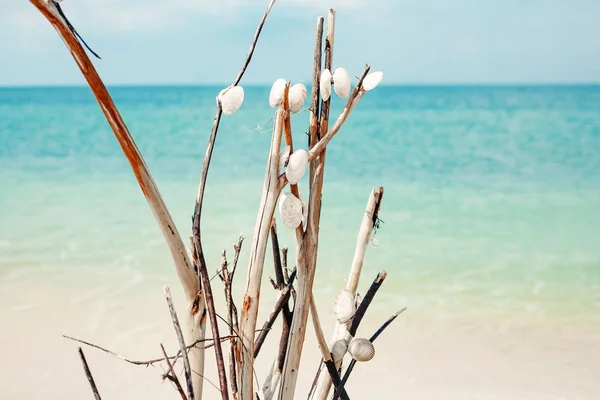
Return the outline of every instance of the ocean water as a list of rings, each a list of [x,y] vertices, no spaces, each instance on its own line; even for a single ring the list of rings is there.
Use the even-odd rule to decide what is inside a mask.
[[[385,86],[368,93],[328,148],[316,292],[329,295],[343,285],[353,254],[357,232],[371,187],[385,186],[381,226],[366,254],[363,287],[383,268],[390,274],[382,292],[395,305],[407,304],[442,317],[450,315],[519,315],[538,322],[553,318],[571,322],[600,323],[600,86],[474,87],[421,87]],[[128,271],[141,288],[146,278],[174,275],[166,246],[113,134],[88,88],[0,88],[0,284],[7,288],[16,280],[43,283],[48,276],[69,275],[79,270]],[[150,168],[183,237],[189,236],[195,195],[219,87],[115,87],[109,89]],[[268,87],[247,87],[243,107],[233,116],[223,116],[209,178],[202,229],[210,268],[217,269],[222,248],[229,248],[241,232],[250,242],[259,201],[269,145],[273,111],[268,105]],[[307,111],[293,116],[295,146],[306,147]],[[281,242],[293,248],[293,235],[280,223]],[[343,103],[337,98],[331,109],[335,117]],[[242,253],[241,268],[246,267],[247,251]],[[307,194],[306,176],[302,181],[301,192]]]

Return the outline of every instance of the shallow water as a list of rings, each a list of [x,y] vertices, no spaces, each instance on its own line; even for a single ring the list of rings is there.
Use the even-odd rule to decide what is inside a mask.
[[[362,292],[381,268],[390,273],[374,307],[382,315],[407,304],[415,323],[407,323],[408,332],[436,333],[440,329],[457,328],[457,338],[477,331],[491,343],[500,334],[555,340],[579,354],[600,326],[600,86],[537,87],[384,87],[369,93],[328,148],[316,296],[329,299],[343,285],[355,246],[357,231],[371,187],[386,187],[381,216],[383,222],[366,254]],[[33,323],[55,292],[58,304],[67,292],[73,315],[81,315],[77,305],[93,306],[95,317],[85,317],[91,331],[109,321],[125,335],[132,334],[114,312],[127,304],[110,300],[129,292],[139,296],[159,296],[162,283],[176,284],[167,248],[114,137],[87,88],[1,88],[0,93],[0,291],[7,320]],[[214,111],[215,87],[120,87],[110,89],[160,188],[183,237],[187,238],[199,174]],[[223,117],[208,185],[202,235],[209,263],[216,269],[222,248],[229,249],[241,232],[250,240],[259,201],[270,136],[272,112],[267,103],[269,87],[249,87],[243,107],[235,115]],[[307,111],[294,117],[295,146],[306,146]],[[281,244],[293,245],[293,235],[280,224]],[[338,99],[333,105],[334,115],[343,107]],[[247,264],[247,252],[242,252],[241,269]],[[302,179],[301,192],[307,193],[307,178]],[[43,297],[18,295],[25,293],[44,293]],[[563,340],[580,343],[571,349]]]

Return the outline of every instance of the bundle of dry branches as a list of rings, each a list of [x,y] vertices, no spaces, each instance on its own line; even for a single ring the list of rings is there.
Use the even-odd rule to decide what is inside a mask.
[[[221,335],[213,292],[202,245],[201,227],[202,205],[212,155],[222,116],[234,113],[243,103],[243,89],[239,84],[250,62],[260,34],[275,0],[271,0],[259,24],[242,68],[232,84],[217,95],[217,108],[205,156],[193,214],[190,257],[141,154],[102,81],[82,46],[83,42],[56,1],[50,0],[30,0],[58,32],[90,86],[131,167],[166,240],[187,300],[186,335],[182,332],[169,289],[165,286],[165,294],[180,348],[176,355],[170,357],[161,345],[163,357],[145,361],[132,361],[101,347],[79,339],[67,337],[138,365],[165,363],[167,373],[162,377],[171,381],[183,399],[199,399],[203,397],[204,349],[213,346],[219,381],[218,387],[222,399],[252,399],[259,396],[259,389],[254,384],[254,364],[267,335],[278,318],[283,322],[278,354],[260,390],[260,398],[289,400],[294,397],[300,362],[310,313],[322,356],[321,366],[309,394],[311,398],[325,399],[334,386],[334,398],[350,399],[344,387],[356,361],[369,361],[374,355],[373,341],[401,311],[395,314],[369,339],[354,337],[369,305],[387,275],[385,271],[379,274],[362,300],[356,295],[366,248],[379,221],[378,217],[384,188],[371,191],[359,231],[355,254],[346,287],[339,292],[335,300],[336,326],[330,343],[324,337],[312,291],[317,263],[319,231],[327,145],[340,130],[365,93],[375,88],[382,78],[382,72],[369,73],[370,67],[366,66],[352,92],[350,74],[342,67],[332,72],[334,43],[335,13],[330,9],[327,20],[326,36],[323,41],[324,17],[319,17],[317,22],[310,106],[308,149],[294,149],[290,119],[303,108],[307,95],[306,86],[279,79],[273,85],[268,102],[276,109],[262,195],[251,245],[245,290],[239,313],[231,290],[242,245],[243,237],[234,245],[235,254],[230,266],[223,250],[219,275],[224,287],[228,336]],[[268,242],[271,241],[276,281],[271,281],[279,296],[268,319],[256,335],[261,285]],[[288,268],[288,248],[279,248],[275,213],[278,202],[281,221],[296,233],[294,269]],[[330,104],[332,92],[348,101],[330,128]],[[309,181],[308,204],[301,198],[297,184],[308,168]],[[84,357],[80,351],[85,371],[97,399],[100,395]],[[174,369],[180,358],[183,364],[185,383],[181,383]],[[223,341],[230,341],[228,368],[221,345]],[[342,361],[347,353],[352,360],[342,376]],[[213,337],[206,339],[207,315]],[[289,183],[289,192],[283,193]]]

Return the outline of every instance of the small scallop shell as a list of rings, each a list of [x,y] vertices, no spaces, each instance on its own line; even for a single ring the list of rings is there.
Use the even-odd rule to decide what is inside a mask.
[[[278,167],[278,176],[284,175],[286,167],[287,166],[290,154],[290,146],[286,146],[279,154]]]
[[[346,352],[348,348],[348,343],[345,339],[341,339],[336,341],[333,345],[331,349],[331,352],[334,362],[337,362],[342,359]]]
[[[304,174],[307,168],[308,160],[308,153],[304,149],[300,149],[295,151],[290,155],[288,163],[286,170],[286,177],[290,184],[295,184],[300,181]]]
[[[285,79],[279,77],[273,84],[270,92],[269,99],[269,103],[271,107],[275,107],[281,103],[283,98],[285,87],[287,83]]]
[[[217,98],[221,105],[222,110],[225,115],[230,115],[237,111],[242,104],[244,99],[244,89],[240,86],[230,86],[220,92]]]
[[[383,77],[383,72],[379,71],[368,74],[363,80],[362,85],[362,86],[365,91],[369,91],[373,89],[382,81]]]
[[[297,83],[290,88],[288,96],[289,96],[289,108],[292,113],[298,113],[302,108],[306,99],[307,95],[307,90],[305,85],[301,83]]]
[[[323,101],[327,101],[330,97],[331,95],[332,85],[331,80],[332,82],[332,77],[331,73],[328,69],[324,69],[321,74],[320,81],[320,93]]]
[[[285,225],[291,229],[297,228],[302,222],[302,202],[296,197],[290,193],[284,193],[281,197],[279,206],[280,214],[282,218]]]
[[[356,310],[354,297],[352,293],[342,288],[338,293],[335,299],[334,304],[334,313],[339,323],[345,323],[350,320],[353,316]]]
[[[350,76],[345,68],[340,67],[335,70],[333,75],[334,89],[337,95],[344,99],[348,98],[350,91],[351,80]]]
[[[355,361],[364,362],[371,360],[375,354],[375,349],[372,343],[368,339],[362,338],[354,338],[348,346],[348,351]]]

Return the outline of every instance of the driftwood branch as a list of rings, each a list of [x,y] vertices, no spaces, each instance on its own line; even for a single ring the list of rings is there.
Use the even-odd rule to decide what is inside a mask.
[[[269,331],[277,318],[282,311],[285,305],[287,304],[290,297],[290,290],[293,283],[296,275],[295,270],[290,277],[290,280],[281,292],[279,297],[269,317],[265,322],[262,327],[258,336],[254,344],[254,358],[257,357]]]
[[[177,390],[183,400],[187,400],[185,393],[174,370],[173,365],[170,360],[163,345],[162,346],[162,342],[160,346],[166,361],[168,368],[167,373],[163,376],[171,381]]]
[[[342,391],[345,385],[348,380],[350,375],[356,364],[356,360],[353,359],[350,363],[345,373],[341,383],[334,394],[333,399],[336,400],[339,398]],[[379,335],[403,312],[406,310],[406,307],[397,312],[393,315],[373,334],[369,340],[370,342],[374,342]]]
[[[182,355],[184,368],[189,400],[194,400],[194,391],[192,383],[192,377],[190,364],[183,335],[175,309],[173,303],[169,287],[165,285],[164,292],[171,316],[174,328],[179,342]]]
[[[247,281],[240,318],[240,333],[243,347],[250,350],[242,353],[242,359],[239,382],[240,400],[252,400],[254,396],[253,383],[253,354],[254,336],[258,311],[260,290],[266,250],[271,223],[275,210],[277,201],[281,192],[281,187],[278,181],[278,164],[283,124],[285,115],[280,107],[276,112],[270,151],[266,170],[262,197],[254,232],[252,245],[250,252]]]
[[[355,295],[358,285],[364,260],[366,249],[370,241],[371,235],[377,219],[384,189],[380,186],[379,190],[372,190],[368,200],[359,231],[355,252],[350,272],[345,289]],[[329,376],[321,371],[317,385],[312,397],[319,400],[325,400],[331,388],[331,380]],[[338,324],[335,327],[331,342],[334,343],[338,340],[343,339],[350,339],[345,324]],[[341,366],[342,359],[336,362],[337,369]]]
[[[198,285],[187,252],[176,227],[169,213],[156,184],[136,144],[104,84],[79,41],[57,10],[53,1],[37,0],[30,0],[55,29],[72,55],[97,100],[123,151],[130,164],[139,185],[166,240],[176,267],[176,271],[188,300],[192,300],[198,291]]]
[[[354,336],[356,333],[361,321],[365,314],[375,295],[383,283],[387,276],[387,272],[385,271],[380,272],[372,283],[370,287],[358,306],[354,316],[347,324],[348,332],[350,336]]]
[[[302,233],[301,226],[296,232],[296,237],[298,248],[297,262],[298,276],[298,284],[297,297],[294,304],[294,317],[290,331],[290,336],[280,390],[280,398],[284,400],[292,399],[294,395],[305,336],[309,309],[314,305],[312,290],[316,266],[323,180],[325,158],[324,152],[311,162],[309,167],[310,187],[306,233]],[[314,88],[319,80],[321,67],[321,51],[324,19],[320,17],[317,21],[313,69],[313,89],[311,99],[312,110],[309,121],[310,148],[314,147],[318,140],[318,111],[317,107],[319,98],[318,91]],[[327,38],[326,43],[331,48],[333,41],[335,18],[334,10],[329,10]],[[323,126],[323,118],[327,124],[328,107],[326,113],[321,115],[321,126]],[[316,307],[312,313],[316,316]],[[326,53],[326,62],[329,53]],[[318,325],[317,330],[322,329]]]
[[[81,359],[86,376],[91,387],[93,393],[96,400],[101,400],[101,397],[97,388],[96,384],[92,375],[86,359],[84,355],[83,351],[81,347],[78,347],[78,351]]]

